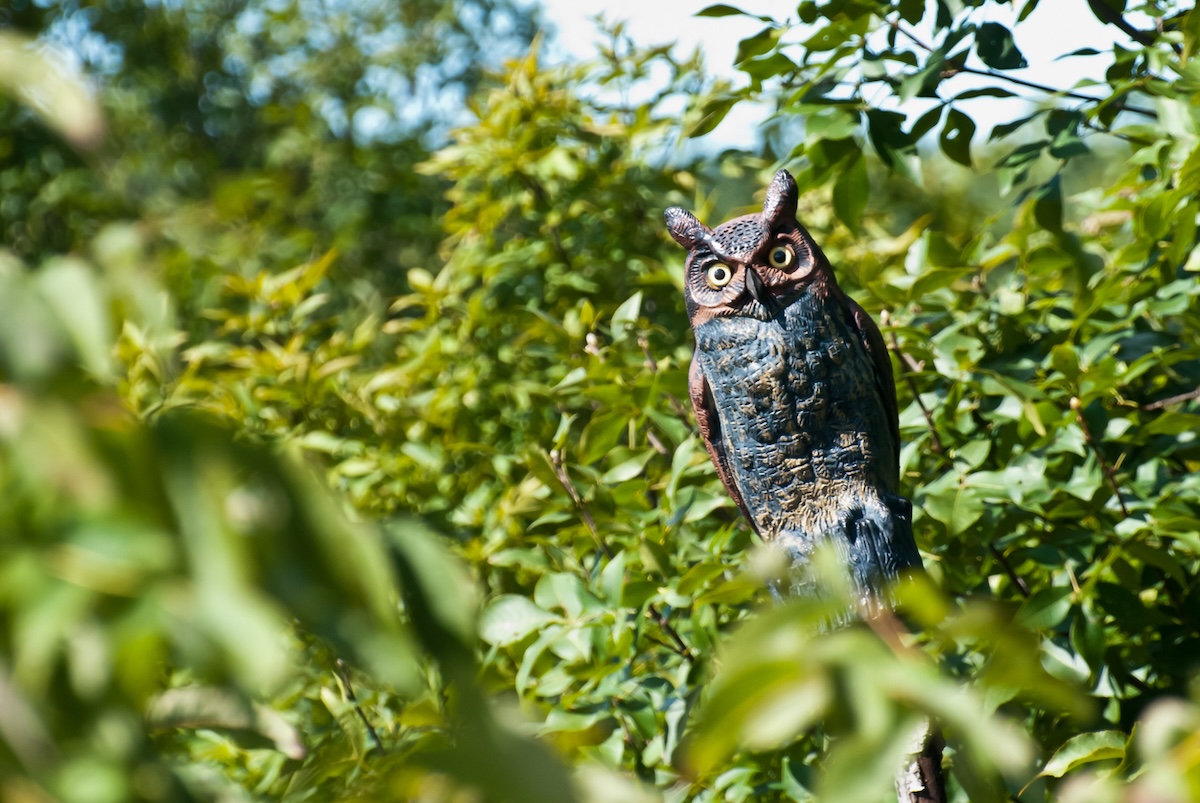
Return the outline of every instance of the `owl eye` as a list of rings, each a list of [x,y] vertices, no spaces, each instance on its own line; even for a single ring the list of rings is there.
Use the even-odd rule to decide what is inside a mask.
[[[706,278],[707,282],[710,287],[715,290],[720,289],[729,284],[733,276],[731,269],[726,265],[722,263],[715,263],[707,269]]]
[[[772,248],[768,255],[768,260],[771,266],[777,268],[782,269],[790,266],[794,258],[794,252],[791,246],[787,245],[782,245]]]

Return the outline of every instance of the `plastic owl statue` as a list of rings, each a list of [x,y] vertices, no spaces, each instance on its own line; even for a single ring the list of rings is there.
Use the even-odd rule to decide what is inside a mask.
[[[798,190],[792,175],[781,169],[769,185],[761,215],[742,216],[711,229],[682,208],[669,208],[664,215],[670,235],[688,251],[685,270],[685,301],[696,343],[688,385],[701,433],[718,475],[755,530],[764,540],[782,546],[794,564],[804,564],[817,544],[830,543],[837,550],[864,600],[876,600],[878,588],[907,568],[921,565],[911,530],[911,504],[899,492],[899,437],[894,378],[883,337],[866,312],[840,289],[827,258],[796,218]]]

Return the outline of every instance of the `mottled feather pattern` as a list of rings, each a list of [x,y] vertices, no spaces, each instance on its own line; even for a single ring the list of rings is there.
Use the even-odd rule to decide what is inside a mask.
[[[763,214],[741,217],[710,231],[684,210],[671,209],[666,216],[672,236],[689,250],[685,296],[696,340],[690,392],[702,434],[719,475],[757,533],[784,548],[796,563],[805,563],[817,544],[830,542],[839,553],[866,600],[880,584],[921,563],[911,532],[911,504],[899,494],[898,435],[894,381],[882,336],[865,312],[839,289],[825,255],[795,219],[797,188],[790,175],[780,170],[768,190]]]
[[[833,540],[859,583],[867,586],[875,573],[893,577],[902,567],[920,565],[912,542],[909,504],[899,496],[898,468],[888,422],[880,415],[875,373],[868,354],[852,340],[858,336],[843,306],[805,291],[775,317],[764,321],[751,317],[712,318],[696,328],[697,359],[717,410],[732,481],[742,498],[755,501],[746,508],[756,531],[779,543],[796,560],[804,560],[818,542],[835,533],[843,537]]]

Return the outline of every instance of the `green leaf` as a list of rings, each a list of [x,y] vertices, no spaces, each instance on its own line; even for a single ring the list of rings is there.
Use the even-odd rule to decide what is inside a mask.
[[[76,148],[88,150],[98,146],[104,134],[104,119],[101,107],[81,76],[56,59],[54,52],[33,39],[6,30],[0,32],[0,91],[16,98],[31,111],[41,117],[48,126],[63,136]]]
[[[1026,20],[1039,4],[1040,0],[1026,0],[1026,2],[1021,9],[1018,16],[1018,22],[1022,22]]]
[[[628,459],[608,470],[601,478],[602,482],[610,484],[622,482],[632,479],[641,475],[646,465],[655,455],[654,450],[648,450]]]
[[[1061,373],[1070,380],[1074,380],[1078,378],[1080,371],[1078,356],[1070,343],[1063,343],[1051,348],[1051,364],[1053,368]]]
[[[1070,644],[1075,651],[1087,664],[1094,674],[1098,673],[1103,665],[1106,643],[1104,629],[1101,622],[1097,621],[1088,611],[1088,606],[1084,605],[1078,610],[1072,622],[1069,635]]]
[[[720,761],[741,747],[765,749],[783,745],[818,718],[831,701],[831,690],[823,676],[798,671],[793,661],[763,661],[723,673],[717,687],[706,702],[696,736],[687,752],[689,764],[702,773],[709,771]]]
[[[849,140],[859,131],[859,116],[846,109],[837,106],[829,108],[825,108],[805,119],[805,141],[811,145],[820,140]]]
[[[557,617],[534,604],[528,597],[510,594],[500,596],[493,600],[481,615],[479,623],[480,638],[486,643],[503,647],[517,642],[548,624],[557,621]]]
[[[1063,201],[1060,175],[1057,174],[1036,190],[1033,195],[1034,201],[1033,206],[1034,218],[1042,227],[1052,232],[1061,232],[1063,220]]]
[[[725,97],[710,100],[704,104],[697,119],[686,131],[686,136],[690,138],[697,138],[713,131],[723,120],[737,102],[737,98]]]
[[[1080,734],[1069,739],[1054,754],[1039,774],[1041,776],[1061,778],[1071,771],[1082,765],[1099,761],[1124,759],[1128,736],[1121,731],[1107,730]]]
[[[1027,116],[1002,124],[995,125],[989,135],[989,142],[1009,136],[1038,117],[1042,115],[1045,111],[1038,111]]]
[[[976,32],[976,51],[981,60],[989,67],[1000,70],[1020,69],[1027,67],[1028,63],[1015,44],[1010,30],[1001,24],[993,22],[983,22]]]
[[[909,24],[914,25],[920,22],[924,15],[926,3],[922,0],[900,0],[898,7],[899,12],[902,19]]]
[[[1068,587],[1053,587],[1040,589],[1032,594],[1022,605],[1016,614],[1015,621],[1021,626],[1034,630],[1053,628],[1063,621],[1070,610],[1072,603],[1071,595],[1073,591]]]
[[[724,4],[714,4],[703,9],[695,14],[698,17],[722,17],[740,15],[746,15],[746,12],[732,6]]]
[[[782,30],[772,25],[761,30],[757,33],[740,41],[738,45],[737,52],[734,60],[736,65],[749,59],[766,54],[774,47]]]
[[[539,658],[546,653],[547,649],[567,631],[567,627],[552,625],[541,630],[539,636],[523,653],[520,665],[514,680],[514,686],[518,694],[524,694],[530,687],[530,681]]]
[[[599,588],[608,602],[613,605],[620,605],[625,582],[627,551],[621,551],[607,564],[601,572],[599,583]]]
[[[759,592],[763,590],[763,582],[756,577],[744,574],[722,582],[718,584],[707,592],[696,598],[696,604],[737,604],[751,599]]]
[[[962,267],[937,267],[925,270],[913,283],[910,292],[910,297],[914,300],[918,301],[930,293],[957,285],[961,287],[967,286],[966,281],[969,277],[977,273],[977,268],[968,266]],[[935,248],[946,241],[935,233],[931,233],[927,241],[930,248]],[[929,260],[932,264],[937,257],[933,257]]]
[[[77,260],[64,258],[50,261],[37,276],[39,288],[48,305],[56,312],[63,328],[70,336],[80,361],[89,372],[103,379],[112,373],[111,347],[115,335],[108,308],[110,301],[89,267]]]
[[[923,502],[923,508],[931,516],[946,525],[951,534],[957,534],[965,531],[981,518],[985,507],[975,487],[953,485],[944,492],[926,495]]]
[[[579,459],[582,464],[589,465],[607,455],[627,431],[629,420],[629,413],[619,409],[609,409],[594,416],[583,430],[580,447],[581,451]]]
[[[1126,12],[1127,4],[1127,0],[1095,0],[1095,2],[1090,2],[1089,6],[1097,20],[1103,23],[1113,23],[1114,17],[1118,17]]]
[[[973,120],[965,114],[955,109],[949,109],[939,139],[939,143],[944,153],[953,160],[967,167],[972,167],[970,149],[971,140],[974,135],[976,128]]]
[[[906,118],[902,113],[871,109],[866,113],[868,136],[880,159],[888,168],[915,179],[907,162],[914,149],[911,139],[901,129]]]
[[[1046,122],[1047,132],[1051,137],[1050,155],[1060,159],[1065,159],[1088,152],[1088,148],[1080,136],[1079,128],[1085,121],[1084,115],[1079,110],[1052,109],[1047,115]]]
[[[748,76],[757,82],[765,81],[775,76],[794,73],[799,69],[798,65],[782,53],[775,51],[764,57],[751,59],[740,64],[739,68]]]
[[[1195,432],[1200,431],[1200,415],[1181,412],[1165,412],[1155,418],[1144,427],[1143,431],[1148,434],[1180,435],[1186,432]]]
[[[348,444],[346,440],[331,433],[321,430],[308,432],[293,441],[303,448],[332,455],[336,455],[342,452]]]
[[[945,106],[939,104],[922,115],[913,125],[908,134],[910,141],[916,142],[920,140],[940,122]]]
[[[839,219],[855,234],[860,233],[862,215],[866,205],[869,193],[869,185],[865,159],[860,152],[854,156],[847,167],[841,172],[834,186],[832,194],[834,209]]]
[[[581,579],[573,574],[559,572],[543,575],[535,587],[534,602],[543,609],[560,608],[570,619],[578,619],[586,612],[601,608],[600,600],[589,591]]]
[[[1179,191],[1183,194],[1189,196],[1200,193],[1200,146],[1196,146],[1189,154],[1179,169]],[[1200,19],[1200,13],[1196,13],[1197,19]]]
[[[1200,10],[1194,7],[1185,13],[1181,27],[1184,35],[1184,45],[1182,59],[1184,63],[1189,61],[1197,54],[1197,44],[1200,39]]]
[[[418,587],[409,590],[410,594],[419,593],[431,616],[445,633],[456,637],[464,644],[469,643],[474,634],[478,597],[477,589],[464,566],[438,535],[418,520],[409,518],[393,520],[385,529],[397,560],[402,562],[407,570],[406,576]]]
[[[610,325],[614,342],[619,342],[625,339],[635,328],[640,314],[643,297],[643,292],[637,291],[616,309],[610,319]]]
[[[983,87],[962,92],[954,96],[953,101],[965,100],[982,97],[1009,98],[1018,96],[1015,93],[1000,87]]]
[[[691,595],[704,586],[711,580],[723,574],[729,568],[723,564],[717,563],[699,563],[689,569],[679,580],[677,589],[680,594]]]

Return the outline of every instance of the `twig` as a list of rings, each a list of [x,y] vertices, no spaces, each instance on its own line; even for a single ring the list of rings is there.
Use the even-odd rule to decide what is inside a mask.
[[[1018,589],[1024,598],[1029,598],[1031,594],[1030,590],[1023,578],[1019,576],[1011,566],[1004,555],[996,546],[994,542],[988,544],[992,554],[999,563],[1010,580]]]
[[[648,443],[661,455],[666,456],[671,455],[669,451],[651,429],[647,428],[645,433]]]
[[[937,454],[944,454],[944,448],[939,438],[931,411],[927,408],[923,401],[920,393],[913,378],[912,373],[922,370],[922,366],[914,360],[901,349],[898,339],[894,331],[890,333],[892,347],[900,359],[902,364],[910,370],[900,372],[903,378],[908,386],[926,421],[932,438],[932,447]]]
[[[946,63],[949,68],[943,75],[949,77],[959,73],[966,73],[1006,81],[1013,84],[1044,93],[1092,103],[1102,103],[1104,99],[1040,84],[988,69],[984,70],[969,67],[960,62],[947,60]],[[903,34],[913,43],[927,52],[932,53],[934,49],[909,31],[896,20],[892,20],[889,24],[895,30]],[[1113,104],[1120,110],[1144,115],[1157,120],[1158,114],[1153,111],[1118,102]]]
[[[896,774],[895,783],[899,800],[911,803],[947,803],[942,763],[945,741],[940,731],[930,719],[924,720],[913,744],[914,750],[910,752],[908,763]],[[924,652],[904,640],[903,636],[911,634],[900,619],[890,609],[881,608],[868,611],[859,606],[862,617],[868,626],[899,658],[928,664],[930,659]]]
[[[658,373],[658,364],[650,349],[648,340],[645,334],[639,334],[637,341],[642,350],[645,357],[645,368],[652,373]],[[645,434],[648,442],[658,453],[665,456],[671,454],[652,430],[648,427]]]
[[[923,50],[932,53],[934,48],[923,41],[910,31],[901,25],[899,21],[894,19],[889,21],[889,25],[893,30],[903,34],[912,42]]]
[[[561,453],[555,448],[549,454],[553,470],[579,512],[587,528],[592,535],[598,546],[607,558],[611,560],[616,556],[601,536],[595,521],[566,470]]]
[[[653,373],[657,373],[659,367],[657,361],[650,350],[648,340],[644,335],[640,335],[638,339],[638,344],[642,349],[645,356],[645,367]],[[688,423],[688,413],[685,407],[674,394],[666,393],[664,395],[670,404],[673,412],[681,419]],[[695,432],[695,427],[693,426],[691,431]]]
[[[946,743],[941,733],[929,721],[925,721],[916,741],[919,751],[910,754],[911,762],[896,776],[896,789],[899,800],[909,803],[946,803],[947,799],[942,764],[942,758]]]
[[[694,661],[695,658],[693,653],[670,623],[664,614],[662,614],[654,604],[650,603],[647,607],[647,611],[651,617],[664,631],[674,644],[674,651],[682,657],[689,661]]]
[[[1150,411],[1161,409],[1176,403],[1187,401],[1200,398],[1200,387],[1195,390],[1142,405],[1141,410]]]
[[[335,666],[335,672],[343,688],[346,698],[352,705],[359,719],[369,735],[375,749],[382,753],[387,752],[377,732],[366,716],[355,694],[353,685],[350,679],[349,669],[343,659],[337,658]]]
[[[688,423],[694,434],[696,428],[690,422],[686,408],[684,406],[674,394],[666,393],[665,395],[672,408],[672,411],[681,419]]]
[[[658,372],[658,365],[656,360],[650,351],[648,339],[644,334],[640,334],[637,340],[638,344],[641,348],[646,359],[645,366],[652,374]]]
[[[1155,37],[1148,32],[1137,29],[1124,19],[1121,13],[1101,0],[1088,0],[1088,5],[1095,15],[1104,22],[1115,26],[1125,33],[1132,39],[1145,47],[1152,47],[1155,43]],[[1173,45],[1173,49],[1178,53],[1179,45]],[[1157,22],[1161,26],[1161,19]]]
[[[1081,589],[1073,569],[1069,561],[1068,561],[1063,564],[1066,570],[1073,589],[1077,595],[1082,593]]]
[[[868,626],[898,657],[923,662],[928,662],[928,657],[919,649],[904,641],[904,636],[911,636],[911,633],[900,619],[890,609],[881,607],[866,609],[865,605],[860,605],[860,614],[863,620]]]
[[[1105,98],[1099,98],[1067,90],[1058,89],[1004,74],[993,70],[972,68],[962,64],[947,62],[952,69],[951,74],[964,73],[1004,80],[1014,84],[1045,93],[1098,104],[1103,102]],[[1112,104],[1119,110],[1139,114],[1152,119],[1159,119],[1155,111],[1136,106],[1132,106],[1119,101]]]
[[[1115,471],[1102,454],[1082,414],[1082,405],[1078,397],[1072,397],[1069,403],[1071,408],[1075,413],[1077,421],[1084,435],[1086,441],[1096,457],[1125,518],[1129,518],[1129,512],[1122,498],[1120,488],[1115,478]]]
[[[550,454],[551,462],[556,475],[579,512],[582,519],[605,556],[611,560],[616,556],[601,536],[595,521],[565,468],[559,450],[552,450]],[[651,617],[662,629],[670,639],[674,646],[665,644],[686,660],[694,661],[693,653],[667,619],[653,603],[647,605],[647,611]]]

